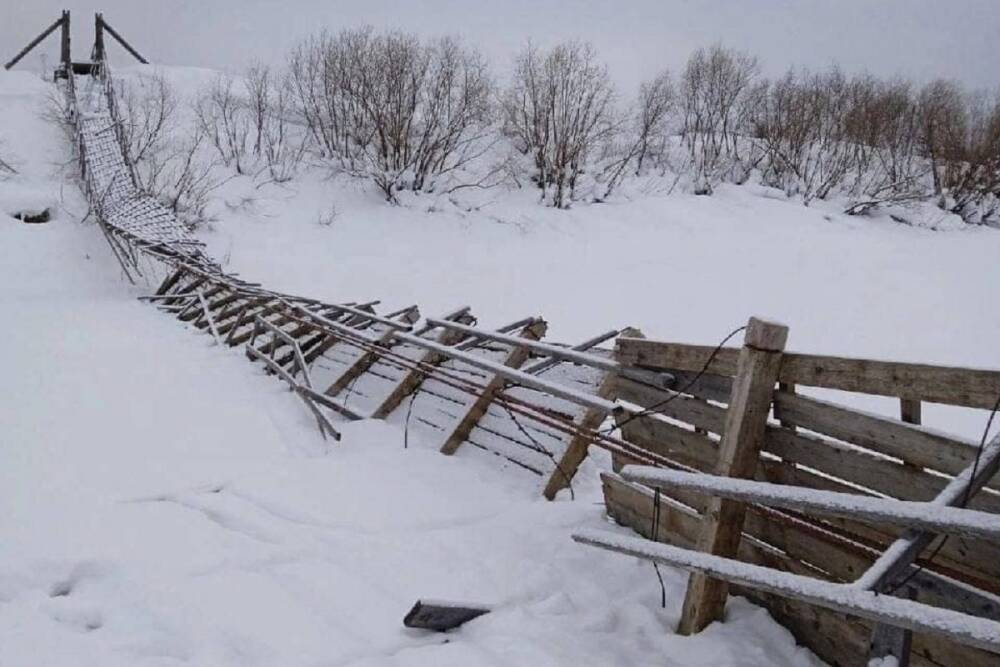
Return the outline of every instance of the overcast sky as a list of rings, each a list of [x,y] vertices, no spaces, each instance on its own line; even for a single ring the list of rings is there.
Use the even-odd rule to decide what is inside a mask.
[[[665,65],[677,70],[694,48],[718,41],[759,55],[766,73],[777,74],[793,64],[820,68],[836,61],[850,71],[867,70],[880,75],[902,74],[923,81],[940,76],[957,78],[974,87],[1000,87],[1000,0],[562,0],[408,0],[97,0],[0,0],[0,59],[7,60],[65,8],[73,10],[75,58],[87,55],[93,40],[93,11],[101,8],[106,19],[154,63],[236,68],[251,60],[278,61],[297,40],[324,27],[332,30],[363,25],[400,28],[426,35],[459,34],[491,56],[501,71],[510,63],[513,53],[529,38],[544,45],[572,37],[593,41],[624,93]],[[31,54],[20,67],[39,69],[39,55]],[[57,52],[57,38],[51,37],[46,49],[52,58]],[[125,62],[120,50],[111,47],[114,61]]]

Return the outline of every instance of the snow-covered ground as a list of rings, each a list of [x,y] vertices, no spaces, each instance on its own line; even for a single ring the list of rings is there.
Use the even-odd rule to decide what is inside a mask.
[[[657,580],[649,564],[575,545],[568,537],[575,529],[606,526],[592,468],[576,485],[576,500],[540,501],[537,478],[470,447],[447,459],[417,443],[404,451],[402,431],[377,421],[346,424],[342,443],[324,443],[300,403],[236,352],[222,349],[133,298],[144,290],[125,284],[96,227],[78,222],[87,207],[63,176],[68,155],[56,128],[39,117],[49,87],[28,75],[0,73],[0,140],[22,173],[0,184],[0,303],[5,333],[0,362],[0,665],[663,665],[812,665],[817,661],[762,611],[739,599],[730,602],[730,621],[689,639],[672,635],[687,576],[665,570],[669,608],[660,610]],[[430,316],[468,303],[487,326],[539,313],[550,321],[550,338],[572,343],[617,326],[638,325],[651,337],[713,344],[754,313],[791,325],[791,349],[1000,368],[1000,312],[996,307],[1000,233],[986,229],[934,232],[803,207],[750,188],[724,188],[712,199],[672,193],[559,211],[539,207],[530,191],[505,196],[471,211],[427,196],[390,208],[365,186],[313,173],[280,188],[233,181],[218,193],[217,220],[201,232],[211,252],[233,270],[270,287],[332,300],[384,299],[387,310],[415,302]],[[482,601],[497,609],[446,636],[404,630],[401,618],[418,597]],[[978,437],[984,414],[931,407],[924,415],[930,425]],[[59,204],[52,223],[26,226],[5,214],[26,197]],[[338,214],[329,227],[316,221],[333,206]]]
[[[671,634],[679,609],[660,610],[657,580],[649,565],[575,545],[568,537],[575,529],[605,525],[598,486],[592,476],[578,486],[576,502],[540,500],[537,479],[469,447],[449,459],[416,443],[404,451],[402,431],[381,422],[346,423],[341,444],[324,443],[304,408],[277,383],[246,362],[241,353],[222,349],[133,298],[144,290],[124,283],[96,227],[78,222],[86,208],[72,184],[62,182],[68,157],[57,129],[39,117],[48,86],[24,74],[0,74],[0,131],[20,173],[0,184],[0,209],[22,206],[25,199],[56,206],[52,223],[29,225],[0,214],[0,312],[4,313],[4,345],[0,347],[0,625],[0,665],[240,665],[656,665],[813,665],[817,661],[762,611],[738,599],[731,604],[731,621],[690,639]],[[401,618],[418,597],[479,601],[496,606],[493,612],[446,636],[405,630]],[[340,255],[371,275],[395,274],[395,283],[374,282],[365,289],[390,288],[406,300],[419,278],[434,307],[457,295],[492,301],[496,292],[437,294],[431,277],[376,265]],[[336,272],[316,276],[324,294],[354,291]],[[686,576],[667,571],[668,599],[682,599]],[[452,220],[423,215],[434,238],[446,232]],[[512,299],[489,314],[496,318],[516,309]],[[261,261],[262,273],[277,272]]]

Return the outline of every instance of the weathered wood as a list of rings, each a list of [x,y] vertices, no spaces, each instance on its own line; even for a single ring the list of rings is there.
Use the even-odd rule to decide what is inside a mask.
[[[417,368],[409,369],[392,390],[375,409],[372,414],[372,418],[379,419],[385,419],[408,396],[416,391],[426,376],[426,372]],[[448,346],[454,345],[465,337],[463,333],[449,329],[442,329],[435,340],[441,345]],[[443,362],[446,356],[434,351],[424,351],[420,358],[414,363],[421,367],[435,366]],[[474,322],[474,317],[467,313],[462,313],[456,319],[468,323]]]
[[[461,445],[467,439],[473,428],[486,411],[488,407],[505,383],[505,379],[498,374],[492,377],[481,393],[472,403],[445,440],[440,450],[442,454],[453,455]],[[521,345],[514,345],[503,362],[504,367],[517,369],[526,361],[530,353],[529,347]],[[525,328],[519,337],[528,340],[537,340],[543,337],[547,326],[543,320]]]
[[[70,15],[69,11],[64,10],[61,28],[61,40],[60,61],[64,72],[66,76],[72,76],[71,34]]]
[[[102,18],[100,20],[105,30],[127,51],[138,61],[143,64],[149,64],[149,61],[147,60],[113,28]]]
[[[579,417],[576,424],[578,431],[572,436],[555,468],[549,477],[543,491],[543,496],[549,500],[553,500],[559,491],[569,486],[587,455],[589,445],[592,439],[591,432],[599,427],[606,417],[605,413],[592,409],[586,409]],[[608,371],[599,386],[596,395],[602,398],[611,399],[615,393],[616,375]]]
[[[610,359],[569,348],[530,340],[525,341],[520,338],[504,333],[478,329],[456,322],[444,320],[428,319],[428,324],[453,329],[471,337],[507,344],[527,347],[529,351],[550,357],[600,369],[613,371],[618,369],[618,363]]]
[[[62,16],[37,36],[33,40],[8,62],[4,66],[7,71],[12,68],[32,50],[55,30],[63,25],[64,21],[68,21],[68,12],[63,11]]]
[[[839,406],[835,404],[804,396],[777,391],[774,404],[781,414],[803,428],[830,436],[919,466],[933,469],[952,475],[960,472],[975,458],[976,448],[974,443],[956,439],[925,428]]]
[[[782,359],[782,353],[788,334],[788,327],[751,318],[746,329],[744,346],[740,353],[722,439],[720,443],[716,475],[747,478],[754,474],[763,440],[773,393]],[[741,502],[713,497],[709,502],[698,543],[698,550],[714,556],[733,557],[738,551],[746,506]],[[724,581],[710,578],[703,572],[695,572],[690,576],[678,631],[685,635],[699,632],[712,622],[722,618],[728,589]]]
[[[969,407],[991,409],[1000,393],[1000,371],[806,354],[784,353],[778,381],[804,385]],[[640,339],[620,338],[617,344],[619,357],[624,364],[664,370],[675,369],[698,372],[703,368],[715,348],[707,346],[665,343]],[[739,354],[737,348],[721,348],[706,369],[709,374],[733,376]]]
[[[781,428],[768,425],[763,450],[789,462],[806,466],[855,485],[900,499],[925,501],[930,500],[947,484],[948,478],[928,472],[921,467],[898,462],[848,444],[843,444],[805,433],[797,433]],[[1000,495],[993,493],[983,493],[975,497],[970,504],[970,508],[1000,513]]]
[[[1000,540],[1000,516],[972,510],[950,507],[931,508],[925,503],[793,487],[752,480],[716,476],[710,474],[661,469],[645,466],[628,466],[620,473],[625,480],[663,488],[683,488],[737,501],[754,503],[822,516],[853,518],[874,523],[925,530],[950,535],[962,535],[990,540]]]
[[[908,399],[900,399],[900,419],[904,422],[917,425],[921,424],[922,420],[922,405],[920,401]]]
[[[670,390],[662,390],[636,381],[627,377],[620,377],[616,385],[616,397],[621,400],[635,404],[656,414],[687,423],[712,433],[721,434],[724,429],[726,409],[721,407],[707,403],[699,399],[676,393]]]
[[[826,578],[836,571],[835,581],[851,581],[872,562],[873,558],[823,541],[820,533],[810,534],[797,524],[782,525],[762,515],[757,515],[751,507],[745,525],[745,533],[754,539],[743,538],[738,553],[740,560],[784,571]],[[798,641],[809,648],[831,665],[853,666],[865,663],[873,624],[832,611],[779,596],[734,585],[730,590],[766,607],[774,617],[793,633]],[[656,536],[652,534],[654,501],[652,489],[630,483],[611,473],[602,473],[601,478],[608,517],[649,539],[688,548],[696,544],[701,518],[695,511],[672,502],[662,493]],[[995,656],[934,637],[916,634],[911,664],[937,667],[957,664],[993,667]],[[943,605],[944,598],[958,599],[954,589],[943,595],[933,593],[929,587],[942,580],[925,571],[915,576],[911,583],[919,589],[918,599],[929,604]],[[963,607],[971,612],[976,607],[970,603]],[[809,568],[809,562],[823,569]],[[765,543],[772,545],[778,550],[768,549]]]
[[[365,350],[337,377],[323,393],[328,396],[334,397],[370,368],[381,355],[377,350]],[[411,324],[415,323],[419,318],[419,311],[415,305],[394,314],[398,318]],[[376,345],[380,347],[388,347],[395,336],[395,329],[388,328],[377,338]]]
[[[792,573],[778,572],[768,568],[741,562],[727,558],[636,538],[625,537],[604,531],[589,530],[574,534],[572,538],[578,542],[664,564],[683,568],[706,577],[716,578],[867,619],[941,636],[982,650],[1000,653],[1000,623],[948,610],[933,608],[907,600],[857,590],[848,585],[831,583]]]

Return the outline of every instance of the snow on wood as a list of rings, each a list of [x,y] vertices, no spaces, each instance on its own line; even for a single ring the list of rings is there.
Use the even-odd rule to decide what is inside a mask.
[[[401,333],[398,337],[413,344],[442,354],[453,359],[457,362],[491,372],[513,382],[537,389],[558,396],[587,407],[591,407],[609,414],[618,413],[623,409],[613,402],[595,397],[591,395],[505,366],[500,364],[483,360],[446,346]]]
[[[720,497],[828,516],[860,519],[877,523],[994,540],[1000,539],[1000,515],[920,502],[889,499],[819,490],[704,474],[638,466],[625,466],[620,475],[630,481],[667,488],[677,487],[701,491]]]
[[[552,357],[591,366],[605,370],[615,370],[620,367],[617,362],[601,356],[577,351],[573,349],[535,341],[530,341],[522,343],[533,351]],[[429,324],[450,328],[477,338],[484,338],[514,345],[519,344],[520,339],[514,336],[486,331],[454,322],[450,322],[442,320],[428,319]]]
[[[961,643],[1000,654],[1000,623],[946,609],[941,609],[861,589],[849,584],[836,584],[686,549],[621,535],[607,531],[588,530],[574,533],[573,538],[577,542],[667,565],[679,567],[731,583],[792,598],[878,622],[883,622],[914,631],[937,634]]]

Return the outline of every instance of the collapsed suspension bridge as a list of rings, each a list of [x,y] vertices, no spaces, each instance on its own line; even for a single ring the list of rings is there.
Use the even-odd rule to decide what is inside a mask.
[[[333,304],[270,290],[225,271],[172,212],[139,187],[127,151],[104,41],[105,31],[141,62],[146,62],[98,13],[91,61],[71,61],[68,11],[7,64],[8,70],[51,33],[62,30],[61,62],[54,77],[65,93],[84,190],[106,240],[129,280],[159,285],[145,300],[229,347],[243,346],[248,357],[288,384],[315,418],[323,437],[339,439],[338,419],[392,419],[436,442],[445,455],[472,444],[546,478],[543,494],[550,500],[571,484],[592,446],[611,452],[617,473],[602,473],[607,513],[648,540],[594,531],[573,537],[583,543],[692,571],[679,630],[690,634],[723,617],[728,585],[765,607],[803,643],[834,665],[862,664],[870,657],[894,656],[902,665],[995,664],[1000,648],[1000,518],[1000,436],[978,445],[921,427],[921,403],[932,402],[996,411],[1000,398],[1000,372],[783,352],[788,328],[752,318],[739,349],[644,341],[638,329],[613,329],[575,345],[544,342],[546,322],[530,316],[495,330],[478,329],[471,308],[463,307],[437,318],[423,318],[416,305],[379,315],[376,302]],[[800,385],[899,398],[900,419],[881,417],[799,394]],[[938,534],[944,537],[928,556],[923,553]]]

